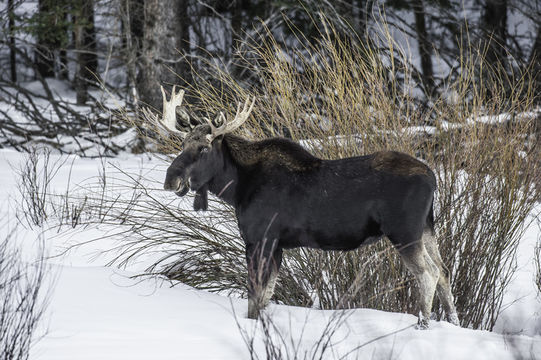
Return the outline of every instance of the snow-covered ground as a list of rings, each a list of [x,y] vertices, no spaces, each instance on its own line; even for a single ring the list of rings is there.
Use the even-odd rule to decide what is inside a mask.
[[[30,359],[251,359],[245,340],[255,334],[255,347],[261,359],[266,359],[262,333],[256,322],[245,318],[247,305],[246,300],[221,296],[194,289],[182,284],[172,287],[170,282],[155,279],[137,280],[129,278],[145,268],[144,261],[132,264],[122,270],[106,267],[107,256],[95,258],[96,253],[113,245],[105,240],[72,249],[64,255],[50,258],[51,276],[56,281],[41,331],[47,333],[32,348]],[[325,354],[324,359],[489,359],[541,358],[541,301],[534,288],[533,250],[539,234],[537,223],[533,222],[521,242],[518,259],[518,270],[504,301],[505,309],[494,332],[458,328],[445,322],[432,322],[430,331],[420,331],[413,329],[417,319],[411,315],[363,309],[350,310],[331,340],[332,346]],[[298,348],[298,358],[312,359],[311,351],[324,332],[326,325],[339,313],[272,304],[266,311],[284,338],[283,351],[291,354],[283,358],[292,358]],[[43,233],[50,256],[59,254],[66,246],[93,238],[107,228],[91,228],[31,229],[18,226],[18,239],[25,252],[32,253],[38,234]],[[0,237],[16,226],[15,206],[20,196],[17,187],[19,180],[14,170],[24,159],[25,155],[3,148],[0,152],[0,188],[1,216],[9,224],[0,230]],[[61,194],[66,188],[71,167],[71,185],[98,175],[103,164],[99,159],[85,159],[72,156],[52,180],[51,189]],[[123,169],[150,168],[156,179],[163,178],[164,164],[147,156],[126,155],[110,161]],[[50,155],[53,162],[58,155]]]

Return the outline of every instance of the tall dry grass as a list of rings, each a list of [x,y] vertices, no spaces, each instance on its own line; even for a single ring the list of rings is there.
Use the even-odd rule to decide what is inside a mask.
[[[297,36],[306,43],[303,48],[285,49],[269,34],[265,43],[247,46],[246,63],[259,78],[260,86],[256,89],[245,88],[216,66],[195,80],[185,100],[194,108],[208,112],[224,111],[233,116],[237,102],[255,94],[258,100],[252,116],[242,130],[242,135],[255,140],[270,136],[286,136],[302,143],[315,155],[328,159],[360,155],[384,149],[397,150],[421,158],[433,168],[438,179],[438,191],[436,195],[437,235],[443,259],[449,268],[453,291],[462,326],[491,329],[496,321],[504,292],[515,270],[516,250],[524,229],[527,215],[539,198],[539,159],[534,128],[536,119],[532,75],[526,70],[513,76],[484,62],[482,53],[467,45],[456,65],[458,75],[448,78],[443,94],[432,98],[429,106],[420,106],[415,96],[418,89],[408,55],[393,39],[383,23],[378,32],[381,36],[379,43],[365,46],[341,37],[323,22],[316,44]],[[163,274],[196,287],[216,291],[245,293],[246,275],[242,241],[238,238],[233,211],[214,199],[208,213],[202,216],[186,209],[191,199],[182,208],[171,206],[149,189],[138,185],[129,199],[121,203],[114,195],[86,205],[90,208],[108,205],[107,216],[99,220],[119,226],[121,237],[128,239],[118,248],[120,265],[150,251],[162,251],[163,257],[148,269],[151,274]],[[384,241],[347,253],[299,249],[286,252],[274,299],[285,304],[326,308],[362,306],[391,311],[416,313],[415,284],[388,242]],[[178,151],[181,145],[176,139],[161,136],[157,141],[166,151]],[[443,314],[436,301],[435,312],[439,319]]]
[[[516,248],[523,232],[526,218],[538,198],[539,164],[535,126],[539,112],[535,112],[533,76],[528,70],[513,74],[485,62],[482,52],[466,46],[457,64],[457,76],[448,79],[445,93],[432,99],[431,107],[420,107],[415,99],[416,83],[407,53],[396,44],[383,24],[379,43],[386,44],[387,52],[341,39],[329,26],[322,26],[319,40],[314,44],[306,41],[303,49],[283,49],[271,36],[266,43],[252,49],[259,61],[258,69],[261,87],[257,92],[244,89],[221,72],[219,88],[212,82],[198,81],[194,91],[207,109],[232,109],[233,103],[250,95],[258,95],[256,110],[249,125],[244,127],[244,135],[256,139],[270,135],[287,136],[304,144],[315,155],[329,159],[360,155],[384,149],[398,150],[423,159],[435,170],[438,179],[437,208],[437,233],[443,257],[451,272],[452,285],[463,326],[492,329],[498,314],[503,293],[514,272]],[[393,311],[416,311],[410,288],[414,283],[386,242],[350,253],[328,253],[306,250],[289,251],[278,292],[282,301],[299,305],[316,305],[322,308],[335,308],[362,268],[373,281],[364,282],[353,301],[350,296],[349,306],[366,306]],[[371,262],[374,251],[386,253],[388,265],[366,270],[364,264]],[[298,300],[288,299],[282,295],[290,293],[304,294]]]

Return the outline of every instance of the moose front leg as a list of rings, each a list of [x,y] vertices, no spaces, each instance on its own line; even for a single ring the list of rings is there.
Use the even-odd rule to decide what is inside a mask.
[[[259,315],[259,311],[266,306],[273,294],[282,258],[282,249],[275,247],[276,240],[273,244],[266,245],[247,245],[246,251],[248,270],[248,318],[257,319]]]

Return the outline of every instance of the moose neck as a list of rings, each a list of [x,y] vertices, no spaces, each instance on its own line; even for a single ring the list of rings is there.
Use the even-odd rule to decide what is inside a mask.
[[[242,166],[238,162],[236,158],[238,157],[238,148],[241,147],[249,146],[250,141],[229,134],[224,136],[221,146],[222,157],[223,157],[222,167],[218,169],[216,174],[209,183],[209,191],[231,205],[235,206],[237,196],[237,189],[239,181],[239,171]]]
[[[255,169],[278,167],[286,171],[296,172],[301,171],[309,171],[320,166],[322,160],[315,157],[299,145],[291,141],[281,138],[272,138],[254,142],[231,134],[226,134],[223,139],[221,145],[221,151],[223,160],[222,164],[222,168],[216,170],[216,174],[210,182],[209,187],[210,191],[230,204],[234,206],[237,199],[237,190],[242,184],[244,178],[243,174],[249,174]]]

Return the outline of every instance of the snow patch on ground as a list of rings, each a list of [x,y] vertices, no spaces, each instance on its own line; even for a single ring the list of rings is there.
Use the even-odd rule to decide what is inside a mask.
[[[43,325],[48,333],[32,348],[31,359],[196,359],[251,359],[240,329],[247,334],[255,334],[255,350],[264,358],[264,344],[260,324],[246,318],[247,300],[206,293],[178,283],[174,288],[170,282],[159,279],[133,279],[147,264],[134,263],[122,271],[104,266],[110,259],[106,255],[93,260],[98,252],[113,245],[105,239],[72,250],[49,260],[56,283]],[[332,346],[324,359],[496,359],[537,358],[541,353],[540,318],[541,302],[535,291],[533,279],[532,249],[539,237],[539,229],[533,221],[520,244],[518,260],[519,269],[503,303],[508,304],[499,320],[495,332],[459,328],[445,322],[432,322],[430,331],[419,331],[412,328],[417,319],[412,315],[364,309],[350,310],[331,340]],[[325,311],[272,304],[266,311],[275,326],[284,337],[283,351],[310,352],[321,337],[329,321],[339,313],[332,311]],[[158,181],[163,177],[166,163],[147,157],[125,154],[113,160],[87,159],[71,155],[53,180],[51,189],[61,194],[66,188],[70,171],[72,185],[97,176],[103,169],[116,172],[120,169],[150,174]],[[98,237],[107,227],[91,227],[71,229],[24,229],[19,226],[18,236],[25,252],[35,249],[37,235],[43,234],[51,255],[59,254],[72,244]],[[20,198],[17,188],[19,180],[14,170],[24,159],[24,155],[11,150],[0,150],[0,175],[3,180],[0,190],[0,200],[5,204],[0,211],[12,228],[16,225],[15,204]],[[0,236],[7,232],[6,228],[0,229]],[[58,155],[51,155],[53,162]]]

